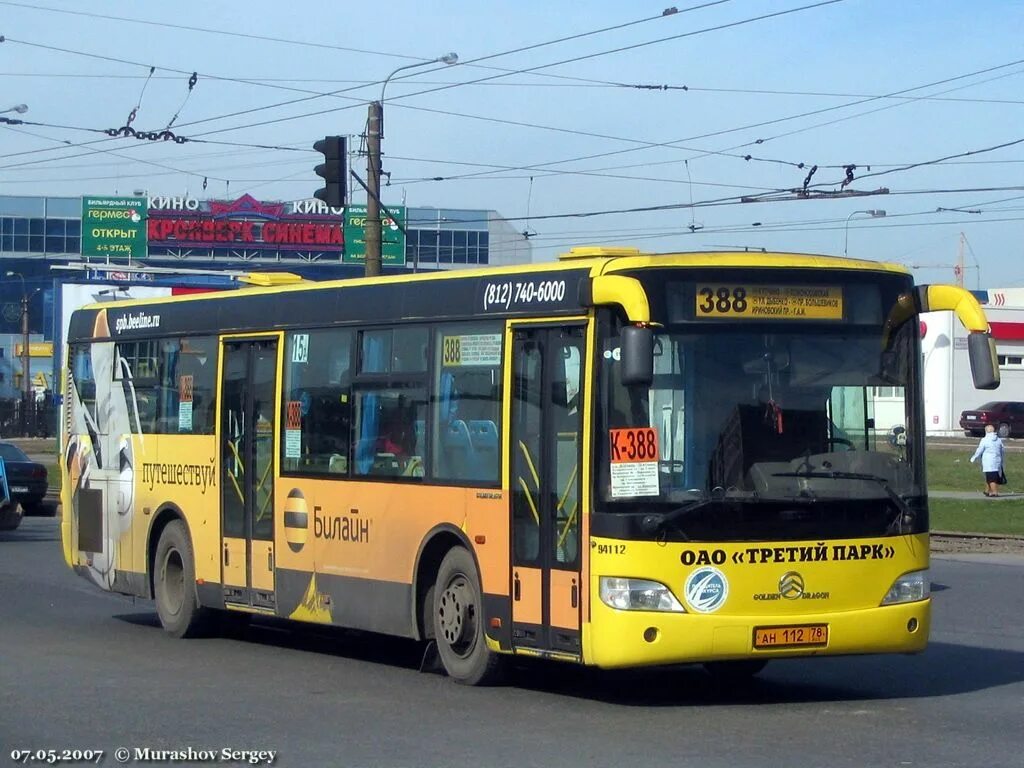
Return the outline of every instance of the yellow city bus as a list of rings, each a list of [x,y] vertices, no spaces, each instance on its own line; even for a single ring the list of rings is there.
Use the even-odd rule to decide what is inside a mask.
[[[449,676],[468,685],[494,682],[517,653],[611,668],[697,662],[722,675],[753,675],[771,658],[922,651],[929,635],[929,553],[919,312],[952,309],[967,328],[976,387],[996,388],[999,374],[985,316],[971,293],[951,286],[915,286],[905,268],[872,262],[787,253],[644,253],[628,248],[578,248],[551,264],[326,282],[269,274],[238,291],[92,305],[72,314],[68,338],[62,445],[62,549],[68,565],[103,589],[154,599],[161,623],[175,637],[198,634],[216,617],[260,614],[432,641]],[[902,396],[906,445],[893,447],[874,417],[874,396],[883,387]]]

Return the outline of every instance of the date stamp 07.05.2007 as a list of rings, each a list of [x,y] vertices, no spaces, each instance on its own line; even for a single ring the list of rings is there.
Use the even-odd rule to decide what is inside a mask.
[[[112,750],[79,748],[16,748],[10,750],[9,757],[14,764],[25,765],[90,764],[102,765],[109,754],[116,764],[155,764],[159,763],[194,764],[216,763],[254,765],[274,765],[278,754],[276,750],[252,749],[240,749],[224,747],[198,749],[190,746],[182,748],[118,747]]]

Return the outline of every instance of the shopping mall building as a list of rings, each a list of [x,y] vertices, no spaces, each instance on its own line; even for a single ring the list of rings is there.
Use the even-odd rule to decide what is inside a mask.
[[[146,296],[235,287],[234,275],[252,272],[287,271],[315,280],[357,277],[364,273],[362,236],[365,207],[330,209],[316,199],[293,202],[261,201],[246,194],[235,200],[200,200],[191,198],[49,197],[0,196],[0,401],[16,398],[23,392],[22,361],[24,300],[27,296],[31,388],[38,399],[55,390],[54,377],[60,365],[52,353],[60,348],[62,331],[73,308],[107,297]],[[532,260],[530,242],[494,211],[394,206],[385,201],[390,215],[382,215],[382,261],[384,274],[528,262]]]

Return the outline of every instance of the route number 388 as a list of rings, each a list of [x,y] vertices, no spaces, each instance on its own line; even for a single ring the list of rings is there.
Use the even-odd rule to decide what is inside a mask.
[[[703,286],[698,290],[697,307],[698,312],[705,315],[720,314],[741,314],[746,312],[749,306],[746,289],[741,286],[732,287],[724,286],[715,287],[709,286]]]

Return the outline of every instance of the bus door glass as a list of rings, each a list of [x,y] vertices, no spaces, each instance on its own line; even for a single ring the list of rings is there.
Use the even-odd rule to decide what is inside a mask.
[[[226,603],[272,609],[275,605],[274,583],[273,460],[275,444],[277,341],[272,339],[248,340],[227,341],[223,347],[220,432],[222,478],[222,569]]]
[[[581,555],[580,550],[580,470],[582,427],[581,389],[585,339],[583,327],[542,328],[525,326],[514,329],[511,450],[513,522],[513,645],[580,654]]]
[[[858,386],[832,386],[828,403],[829,416],[831,421],[829,441],[831,450],[873,450],[875,447],[870,439],[874,429],[873,402],[869,395],[869,389]]]

